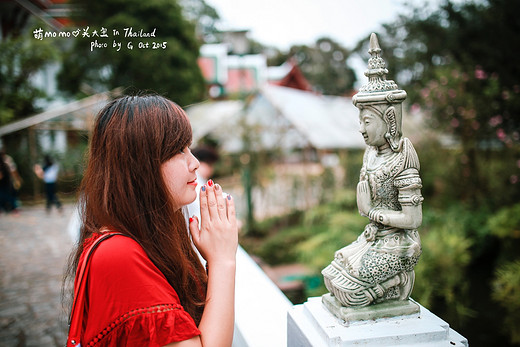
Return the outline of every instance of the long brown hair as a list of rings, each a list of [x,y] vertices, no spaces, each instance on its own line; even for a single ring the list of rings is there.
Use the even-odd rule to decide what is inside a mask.
[[[162,164],[189,145],[192,140],[192,130],[188,119],[183,110],[172,101],[157,95],[127,96],[112,101],[101,110],[97,117],[90,143],[89,159],[80,190],[80,205],[82,209],[82,227],[78,246],[72,255],[69,264],[69,274],[73,275],[76,270],[84,241],[105,226],[109,227],[130,236],[141,245],[151,260],[165,276],[179,296],[182,305],[198,324],[200,320],[204,306],[207,281],[207,276],[193,248],[188,235],[185,217],[181,209],[174,210],[174,204],[162,177],[160,168]]]

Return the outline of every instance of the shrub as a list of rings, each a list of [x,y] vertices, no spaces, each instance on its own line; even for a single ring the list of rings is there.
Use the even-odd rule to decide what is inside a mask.
[[[520,260],[516,261],[507,263],[499,267],[496,271],[493,286],[492,298],[497,302],[508,312],[504,318],[504,329],[509,332],[512,343],[520,343],[520,331],[518,328],[520,325]]]

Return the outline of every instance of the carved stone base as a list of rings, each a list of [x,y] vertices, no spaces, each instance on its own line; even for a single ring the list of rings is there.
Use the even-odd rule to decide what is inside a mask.
[[[418,304],[420,311],[419,315],[408,315],[363,321],[346,322],[334,316],[324,305],[321,297],[311,297],[305,304],[295,305],[288,311],[287,322],[287,347],[325,347],[336,346],[340,347],[355,346],[376,346],[385,347],[390,346],[413,347],[468,347],[468,340],[449,327],[447,323],[417,303],[412,300],[413,304]]]
[[[346,323],[350,323],[358,321],[369,321],[384,318],[389,318],[393,317],[414,315],[418,317],[420,312],[420,308],[419,305],[411,300],[403,301],[390,301],[363,307],[344,307],[332,294],[328,293],[322,296],[322,301],[326,308],[335,316]]]

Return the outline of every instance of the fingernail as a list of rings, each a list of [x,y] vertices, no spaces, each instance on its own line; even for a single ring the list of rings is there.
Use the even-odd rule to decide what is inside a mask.
[[[201,189],[204,193],[206,190],[206,189],[205,185],[201,187]]]
[[[231,200],[231,196],[229,193],[227,196],[228,201],[229,200]]]
[[[215,184],[215,190],[218,191],[220,190],[220,185],[219,184]]]
[[[212,183],[214,182],[210,179],[207,183],[209,187],[212,187],[214,183]]]
[[[194,219],[190,217],[189,219],[189,223],[191,223],[193,220]]]

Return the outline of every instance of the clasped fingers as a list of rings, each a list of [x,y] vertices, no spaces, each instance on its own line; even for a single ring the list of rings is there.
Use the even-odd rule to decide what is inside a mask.
[[[208,183],[201,188],[200,197],[200,206],[202,222],[206,221],[207,222],[217,223],[220,221],[225,222],[236,223],[235,208],[233,200],[230,195],[224,195],[224,194],[220,185],[215,183],[209,179]]]
[[[193,224],[192,235],[195,235],[194,240],[197,247],[208,262],[230,259],[234,259],[238,243],[238,231],[237,222],[235,214],[235,207],[233,198],[229,195],[223,196],[222,188],[210,181],[200,189],[200,201],[201,217],[200,230],[194,227],[199,224],[195,222],[190,223],[190,229]]]

